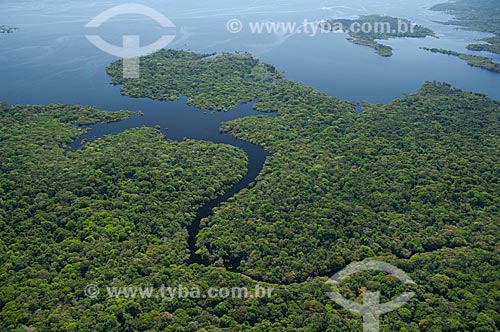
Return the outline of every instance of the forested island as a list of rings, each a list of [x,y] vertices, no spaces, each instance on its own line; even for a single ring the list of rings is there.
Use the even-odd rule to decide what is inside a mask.
[[[5,25],[0,25],[0,33],[12,33],[14,32],[19,29],[17,28]]]
[[[500,4],[498,0],[460,0],[436,5],[431,9],[437,11],[443,11],[455,16],[456,18],[443,24],[455,25],[471,30],[495,34],[495,36],[481,39],[484,43],[482,44],[469,44],[466,49],[473,51],[481,51],[500,54]],[[487,57],[446,50],[425,48],[431,52],[447,54],[458,57],[463,60],[467,61],[469,65],[482,68],[494,72],[499,72],[500,64]]]
[[[370,15],[366,16],[361,16],[357,19],[331,19],[322,24],[323,28],[335,31],[337,26],[342,26],[344,31],[350,35],[349,41],[356,44],[370,47],[374,49],[380,56],[389,57],[393,55],[393,51],[392,47],[377,42],[377,40],[385,40],[395,38],[424,38],[430,36],[435,36],[434,32],[430,29],[420,25],[417,25],[408,20],[394,17],[378,15]],[[371,32],[355,31],[350,28],[354,25],[361,27],[365,24],[371,26]],[[405,26],[406,31],[398,31],[399,26]]]
[[[131,116],[128,112],[110,113],[75,105],[13,106],[0,103],[0,323],[3,330],[14,331],[205,331],[317,331],[362,331],[362,318],[340,307],[326,295],[328,277],[351,262],[369,258],[380,259],[404,269],[417,284],[409,287],[384,274],[363,274],[340,284],[345,296],[362,303],[361,289],[381,292],[382,303],[408,289],[416,294],[403,308],[383,316],[382,329],[389,331],[497,331],[500,327],[497,292],[500,261],[497,253],[500,213],[500,103],[482,95],[455,89],[446,83],[426,82],[418,92],[385,104],[366,104],[358,116],[355,103],[339,100],[287,79],[273,67],[245,54],[208,55],[166,49],[141,58],[141,79],[121,79],[121,60],[111,64],[108,70],[125,95],[171,100],[184,93],[192,105],[221,111],[253,99],[258,110],[277,113],[276,117],[254,116],[226,122],[222,129],[236,137],[259,145],[272,153],[255,183],[218,208],[212,217],[204,221],[198,237],[199,252],[209,264],[190,264],[186,228],[198,207],[239,180],[246,171],[244,152],[234,147],[190,140],[172,143],[154,128],[132,129],[91,142],[76,151],[64,153],[68,144],[84,130],[74,125],[119,120]],[[275,288],[271,298],[181,299],[167,300],[131,298],[87,297],[82,290],[89,283],[104,285],[183,285],[187,287],[267,286]]]

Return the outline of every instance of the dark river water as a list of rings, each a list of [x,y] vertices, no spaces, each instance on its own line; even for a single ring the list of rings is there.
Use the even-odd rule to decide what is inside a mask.
[[[415,91],[427,80],[447,81],[456,87],[487,94],[495,99],[500,99],[500,75],[469,66],[460,59],[424,51],[420,47],[436,47],[466,52],[465,46],[488,34],[460,30],[436,22],[449,20],[449,16],[427,10],[432,6],[445,0],[303,0],[255,1],[227,0],[201,1],[146,0],[141,3],[157,10],[170,19],[176,26],[168,31],[176,37],[169,47],[201,52],[246,51],[284,71],[287,78],[300,81],[330,95],[354,101],[385,102]],[[163,102],[146,99],[133,99],[119,95],[119,88],[109,84],[110,80],[105,71],[105,66],[117,58],[98,49],[84,37],[88,34],[97,34],[110,43],[120,45],[123,35],[140,35],[142,46],[158,39],[164,32],[153,20],[135,15],[126,15],[113,18],[98,29],[84,27],[90,20],[105,10],[129,1],[107,0],[103,1],[59,0],[1,0],[0,5],[0,23],[21,28],[13,34],[0,34],[0,101],[15,104],[37,104],[60,103],[93,105],[106,110],[126,109],[145,113],[120,123],[95,125],[85,137],[90,139],[144,125],[161,127],[168,139],[179,140],[190,138],[229,144],[242,148],[249,156],[249,171],[243,180],[218,199],[198,210],[197,219],[189,229],[191,250],[195,251],[195,241],[200,219],[208,215],[214,207],[254,181],[268,155],[263,149],[219,132],[220,123],[241,117],[257,115],[251,104],[243,105],[232,111],[214,113],[187,106],[184,97],[174,102]],[[388,58],[377,56],[372,49],[347,42],[345,34],[270,33],[250,34],[248,24],[252,22],[301,22],[305,19],[312,21],[336,17],[347,18],[367,14],[382,14],[406,18],[434,29],[439,38],[389,40],[383,42],[394,48],[394,57]],[[243,25],[242,33],[234,34],[227,31],[226,24],[229,19],[239,19]],[[192,255],[192,262],[200,260]]]

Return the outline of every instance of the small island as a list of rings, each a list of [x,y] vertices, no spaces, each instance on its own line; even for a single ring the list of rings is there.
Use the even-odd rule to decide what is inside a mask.
[[[367,46],[373,48],[380,56],[389,57],[393,55],[393,51],[392,47],[380,43],[375,40],[386,40],[396,38],[424,38],[430,36],[435,36],[434,32],[430,29],[420,25],[417,25],[409,20],[387,16],[375,15],[370,15],[366,16],[361,16],[357,19],[332,19],[328,20],[322,24],[322,28],[331,31],[342,31],[346,32],[351,36],[348,40],[355,44]],[[369,29],[362,29],[362,27],[369,27]],[[353,27],[359,27],[360,29],[353,29]]]
[[[14,32],[19,29],[17,28],[5,25],[0,25],[0,33],[12,33]]]

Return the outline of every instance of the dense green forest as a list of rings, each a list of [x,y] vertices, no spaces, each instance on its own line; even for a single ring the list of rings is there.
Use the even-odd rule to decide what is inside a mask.
[[[189,96],[188,103],[202,109],[217,110],[228,110],[236,107],[240,104],[254,100],[259,96],[266,93],[269,88],[275,86],[274,81],[283,81],[282,76],[273,66],[260,63],[249,54],[232,54],[226,53],[221,56],[214,57],[215,54],[198,54],[184,51],[168,50],[162,50],[142,59],[140,79],[124,79],[122,73],[122,61],[117,61],[108,66],[107,71],[112,77],[112,83],[121,85],[122,94],[133,97],[146,97],[162,100],[174,100],[181,95]]]
[[[425,50],[435,53],[439,53],[457,57],[461,59],[466,61],[470,66],[482,68],[488,70],[492,72],[500,73],[500,63],[497,63],[491,60],[493,59],[487,57],[467,54],[443,49],[431,48],[422,48]]]
[[[500,54],[500,2],[497,0],[459,0],[451,2],[435,5],[432,9],[438,11],[443,11],[455,16],[455,19],[451,20],[445,24],[460,26],[471,30],[491,33],[497,36],[480,39],[485,43],[479,44],[471,44],[466,47],[472,51],[483,51],[493,53]],[[494,62],[487,57],[471,55],[452,51],[440,50],[440,53],[448,52],[447,54],[456,56],[468,62],[470,65],[483,68],[495,72],[499,72],[500,64]]]
[[[87,283],[120,282],[142,282],[159,268],[183,264],[189,257],[186,226],[190,223],[200,205],[211,199],[240,179],[246,173],[246,156],[243,151],[235,147],[198,141],[168,142],[158,130],[149,128],[134,129],[87,144],[76,152],[66,151],[68,143],[86,130],[76,125],[115,121],[131,116],[129,112],[110,113],[87,107],[58,105],[40,106],[11,106],[0,103],[0,249],[0,318],[2,331],[23,331],[27,330],[52,331],[126,331],[125,327],[117,322],[118,309],[114,310],[112,316],[96,304],[85,300],[82,289]]]
[[[430,36],[434,36],[434,32],[430,29],[413,23],[409,20],[387,16],[375,15],[370,15],[366,16],[361,16],[357,19],[330,19],[322,26],[327,29],[334,29],[340,24],[343,28],[344,32],[347,32],[350,36],[349,41],[353,43],[370,47],[374,49],[380,56],[389,57],[393,55],[393,51],[392,47],[380,43],[375,40],[385,40],[393,38],[424,38]],[[358,32],[350,28],[354,25],[360,27],[366,25],[371,27],[371,32],[361,30]],[[398,31],[400,25],[406,28]]]
[[[224,110],[253,99],[258,110],[277,113],[277,117],[247,117],[225,123],[222,129],[241,139],[261,145],[272,153],[254,185],[244,190],[218,208],[213,216],[203,222],[197,245],[208,264],[188,264],[189,250],[186,229],[198,207],[236,182],[246,172],[246,156],[239,148],[198,141],[170,142],[155,128],[132,129],[85,144],[81,149],[65,152],[69,143],[86,129],[75,125],[123,119],[132,114],[126,112],[110,113],[82,106],[0,106],[0,133],[0,325],[4,331],[157,331],[195,332],[218,331],[362,331],[362,319],[335,304],[326,296],[328,276],[354,261],[370,258],[386,261],[406,271],[417,284],[409,287],[384,274],[359,274],[338,285],[347,298],[361,300],[363,290],[381,290],[384,302],[410,288],[416,295],[403,308],[382,316],[381,331],[496,331],[500,328],[498,250],[500,211],[500,103],[488,97],[451,88],[448,84],[426,82],[418,92],[387,104],[366,104],[358,116],[353,103],[342,101],[284,78],[273,66],[262,63],[247,54],[225,54],[215,57],[181,51],[164,50],[141,59],[141,80],[121,80],[121,60],[107,68],[125,95],[171,100],[184,93],[194,106]],[[252,286],[257,284],[275,289],[271,298],[157,299],[86,297],[83,288],[89,283],[100,285],[177,285],[207,287]]]

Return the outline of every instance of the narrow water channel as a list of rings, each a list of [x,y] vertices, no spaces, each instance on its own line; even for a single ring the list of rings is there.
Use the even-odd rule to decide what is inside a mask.
[[[202,219],[211,216],[213,213],[213,209],[229,199],[243,189],[249,186],[256,178],[262,169],[266,159],[270,154],[268,153],[260,147],[244,141],[239,141],[237,145],[245,151],[248,157],[248,172],[241,180],[228,190],[221,196],[207,203],[199,209],[193,222],[188,228],[189,238],[188,242],[190,250],[190,258],[188,262],[190,264],[197,263],[207,265],[208,263],[195,253],[198,248],[196,244],[196,239],[200,229],[200,223]]]

